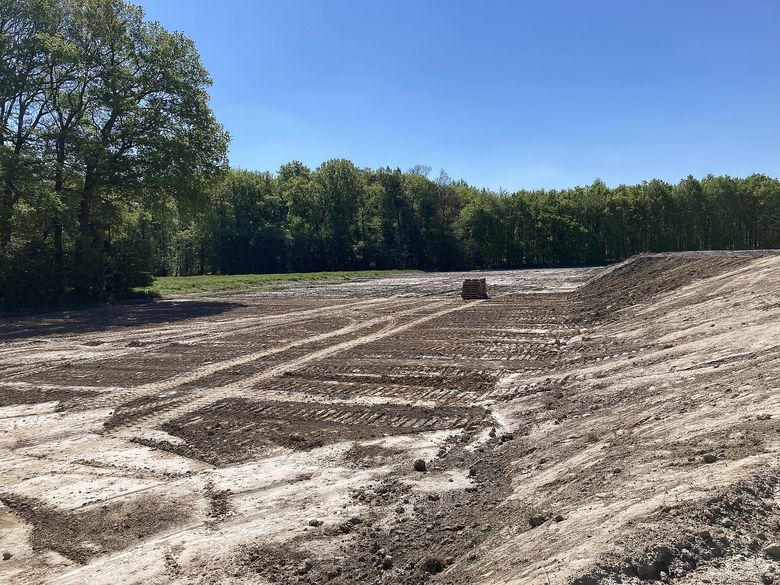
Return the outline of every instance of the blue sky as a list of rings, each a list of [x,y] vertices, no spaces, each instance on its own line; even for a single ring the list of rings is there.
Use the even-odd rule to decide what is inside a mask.
[[[214,80],[211,105],[232,136],[230,163],[241,168],[275,171],[283,163],[297,159],[313,167],[330,158],[349,158],[359,166],[408,168],[418,163],[447,171],[451,177],[494,189],[557,188],[590,183],[597,176],[612,185],[657,177],[674,182],[687,175],[726,174],[742,177],[757,171],[780,177],[780,0],[532,1],[374,0],[141,0],[148,16],[193,38]]]

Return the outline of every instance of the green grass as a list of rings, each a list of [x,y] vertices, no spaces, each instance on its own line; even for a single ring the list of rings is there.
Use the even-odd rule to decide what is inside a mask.
[[[475,546],[479,546],[489,538],[497,529],[491,525],[489,525],[471,539]]]
[[[590,444],[597,443],[600,439],[598,435],[597,434],[593,432],[589,432],[585,437],[585,442]]]
[[[362,270],[356,271],[316,272],[304,273],[264,274],[222,275],[178,276],[157,277],[150,287],[136,289],[137,292],[168,297],[200,293],[230,294],[258,288],[264,288],[283,283],[292,282],[310,283],[320,285],[337,283],[358,278],[373,278],[405,273],[416,272],[411,270]]]

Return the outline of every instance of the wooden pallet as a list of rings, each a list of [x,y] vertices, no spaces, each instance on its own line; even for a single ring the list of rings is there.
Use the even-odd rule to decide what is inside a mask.
[[[484,277],[479,279],[465,279],[463,283],[461,295],[464,300],[486,299],[489,298],[487,292],[486,280]]]

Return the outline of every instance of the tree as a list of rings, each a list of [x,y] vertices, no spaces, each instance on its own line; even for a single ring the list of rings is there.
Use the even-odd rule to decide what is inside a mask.
[[[468,201],[462,208],[455,226],[456,231],[464,249],[467,265],[471,267],[490,268],[503,266],[507,265],[505,211],[506,201],[484,191],[473,192],[474,190],[464,190],[464,198]]]
[[[322,227],[328,268],[333,269],[351,268],[355,255],[354,245],[359,234],[358,214],[364,203],[366,188],[362,175],[350,161],[343,159],[333,159],[322,164],[314,173],[314,179],[323,211],[324,222]]]
[[[58,32],[55,14],[57,6],[54,2],[38,1],[0,0],[0,175],[2,179],[2,190],[0,196],[0,248],[7,246],[11,239],[11,221],[13,209],[31,183],[30,179],[35,169],[40,147],[38,129],[48,112],[51,96],[46,90],[47,46],[46,40]]]
[[[228,137],[209,109],[207,89],[211,82],[190,39],[145,20],[140,8],[119,0],[0,0],[0,262],[12,252],[4,251],[17,235],[21,243],[39,240],[38,255],[50,250],[55,296],[62,296],[65,274],[70,274],[70,285],[80,299],[101,298],[114,286],[119,257],[131,259],[122,249],[125,238],[137,236],[124,228],[146,210],[172,199],[180,210],[201,208],[207,201],[208,187],[224,172]],[[35,236],[18,226],[21,218],[33,219],[39,231]],[[70,244],[70,270],[65,270],[65,245]],[[122,278],[127,287],[133,279]],[[139,251],[147,247],[136,241]]]
[[[103,203],[139,204],[150,198],[170,195],[183,205],[192,205],[191,196],[203,191],[199,187],[219,173],[225,160],[227,137],[211,113],[206,92],[210,79],[191,40],[178,33],[168,33],[159,24],[144,21],[142,9],[117,0],[83,0],[70,2],[74,24],[74,38],[68,39],[79,52],[80,63],[95,74],[84,76],[86,101],[83,118],[74,145],[74,162],[82,178],[78,217],[79,231],[76,243],[76,289],[81,297],[99,297],[102,285],[103,227],[96,220],[95,207]]]
[[[288,253],[288,267],[293,270],[317,270],[323,267],[325,260],[325,244],[323,238],[323,226],[325,222],[324,207],[321,201],[321,193],[316,184],[309,168],[297,161],[281,166],[276,178],[277,188],[288,209],[285,231]]]
[[[378,228],[381,235],[383,255],[389,266],[406,268],[419,266],[419,258],[421,237],[419,223],[407,191],[404,187],[404,174],[398,169],[380,168],[372,175],[371,180],[376,182],[381,189],[376,192],[378,197],[376,212],[379,216]],[[410,174],[420,174],[410,170]]]

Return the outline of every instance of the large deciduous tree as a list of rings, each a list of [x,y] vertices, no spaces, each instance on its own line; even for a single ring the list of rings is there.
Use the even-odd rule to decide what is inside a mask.
[[[101,262],[106,226],[96,222],[94,207],[104,201],[120,201],[130,205],[140,204],[159,196],[172,196],[183,204],[192,204],[191,196],[205,192],[200,186],[220,171],[225,156],[227,137],[209,109],[207,89],[210,79],[191,40],[178,33],[170,33],[156,23],[144,21],[141,9],[117,0],[80,0],[72,2],[74,44],[85,69],[93,73],[82,77],[86,97],[79,132],[75,135],[73,160],[82,178],[78,216],[79,232],[76,243],[76,288],[84,295],[92,296],[103,287]]]
[[[2,181],[0,200],[0,247],[6,247],[11,239],[11,222],[13,209],[25,193],[32,189],[35,182],[30,180],[39,158],[41,144],[39,130],[49,112],[51,95],[47,90],[47,69],[48,61],[47,40],[58,33],[57,3],[44,0],[31,1],[15,0],[0,0],[0,174]]]
[[[52,240],[52,272],[57,295],[64,289],[65,263],[63,224],[71,226],[69,280],[77,298],[100,298],[112,288],[110,267],[118,234],[128,235],[121,222],[131,213],[172,201],[182,210],[193,210],[205,204],[209,184],[225,169],[228,137],[209,107],[207,91],[211,81],[190,38],[167,31],[158,23],[145,20],[141,8],[120,0],[0,0],[0,167],[2,175],[2,199],[0,203],[0,247],[6,247],[13,238],[13,208],[24,195],[23,186],[34,183],[37,192],[49,180],[41,241]],[[24,182],[34,172],[37,180]],[[123,277],[122,286],[133,284]]]

